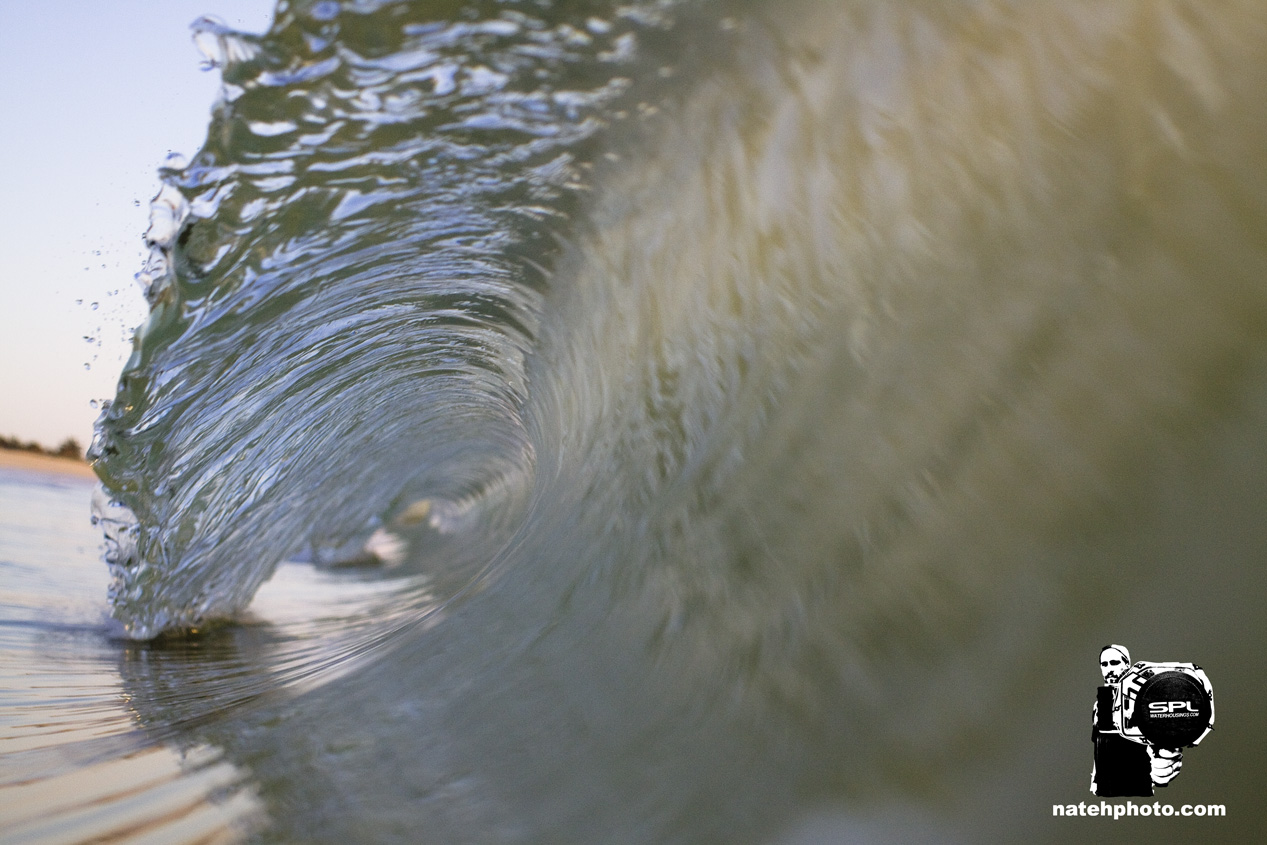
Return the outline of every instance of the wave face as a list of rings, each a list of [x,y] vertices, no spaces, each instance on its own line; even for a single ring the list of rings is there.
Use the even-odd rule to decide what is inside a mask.
[[[745,841],[771,834],[799,805],[880,792],[882,782],[925,793],[958,767],[1009,753],[1032,728],[1016,714],[1042,700],[1067,650],[1123,640],[1103,626],[1144,583],[1166,593],[1198,563],[1214,583],[1262,560],[1260,509],[1267,302],[1267,21],[1259,2],[1008,3],[484,2],[282,3],[269,33],[248,37],[202,21],[197,36],[225,81],[202,151],[163,172],[144,276],[152,309],[94,443],[115,615],[137,640],[240,615],[280,562],[298,560],[384,584],[339,613],[313,605],[317,657],[267,668],[247,692],[283,688],[304,705],[259,704],[250,728],[201,734],[254,773],[281,841],[404,840],[423,822],[439,841]],[[190,703],[147,716],[156,725],[208,724],[218,718]],[[128,666],[136,690],[175,688],[156,663]],[[1197,538],[1218,537],[1220,563],[1208,564]]]
[[[282,557],[302,547],[338,545],[396,506],[426,499],[461,505],[495,487],[509,496],[532,475],[533,445],[524,428],[524,359],[534,346],[549,269],[572,232],[579,196],[590,187],[602,136],[656,95],[656,69],[682,50],[666,27],[671,4],[575,4],[547,19],[528,4],[489,3],[456,6],[449,21],[427,4],[374,4],[372,9],[319,3],[283,9],[270,33],[260,38],[233,33],[205,19],[196,26],[198,41],[224,74],[224,91],[202,150],[186,166],[168,169],[147,238],[153,253],[143,276],[152,309],[111,409],[103,416],[97,452],[107,485],[135,516],[136,529],[115,528],[113,604],[131,633],[141,638],[240,610]]]

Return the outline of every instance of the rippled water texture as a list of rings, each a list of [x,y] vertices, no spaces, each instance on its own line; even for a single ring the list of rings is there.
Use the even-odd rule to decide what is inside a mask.
[[[430,4],[388,4],[375,8],[319,3],[284,11],[266,38],[241,37],[204,21],[198,35],[212,62],[222,64],[226,90],[203,148],[185,168],[169,172],[148,237],[154,252],[144,275],[153,309],[98,442],[108,483],[139,521],[135,551],[129,535],[116,553],[115,608],[138,636],[240,609],[281,557],[301,547],[336,547],[383,515],[428,497],[459,518],[473,499],[495,492],[513,497],[498,507],[510,511],[533,469],[533,445],[525,429],[524,357],[533,346],[545,283],[602,150],[595,136],[646,104],[661,84],[635,85],[675,39],[662,9],[573,4],[542,17],[540,5],[486,2],[438,8]]]
[[[1267,487],[1267,16],[1259,2],[973,3],[519,2],[326,3],[281,4],[269,33],[245,37],[203,20],[196,38],[225,81],[202,151],[164,170],[143,278],[153,309],[93,445],[113,613],[127,638],[79,646],[113,655],[136,746],[187,753],[185,783],[243,807],[228,814],[260,841],[615,842],[1118,840],[1241,842],[1265,821],[1254,782],[1264,743],[1257,646],[1262,640]],[[1165,801],[1227,804],[1227,819],[1070,826],[1049,808],[1088,798],[1088,722],[1102,643],[1125,642],[1138,659],[1200,662],[1219,696],[1219,730],[1188,756]]]
[[[112,635],[101,598],[107,582],[99,557],[100,535],[83,521],[92,486],[85,480],[0,468],[0,683],[0,841],[54,843],[94,841],[232,841],[241,835],[235,821],[253,812],[252,800],[236,769],[211,748],[187,741],[166,745],[145,732],[129,702],[131,695],[122,667],[141,654]]]

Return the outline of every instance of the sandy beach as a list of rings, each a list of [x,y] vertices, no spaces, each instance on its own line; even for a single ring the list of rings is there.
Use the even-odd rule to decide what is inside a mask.
[[[74,476],[95,480],[95,475],[89,464],[81,460],[55,457],[17,450],[0,449],[0,469],[17,469]]]

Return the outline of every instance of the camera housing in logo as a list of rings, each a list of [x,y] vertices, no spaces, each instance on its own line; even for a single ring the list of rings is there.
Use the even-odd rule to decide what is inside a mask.
[[[1155,663],[1151,667],[1141,663],[1132,667],[1122,681],[1128,704],[1126,727],[1130,733],[1138,733],[1155,747],[1176,749],[1197,744],[1210,731],[1214,718],[1212,694],[1201,670],[1190,664],[1173,664],[1163,670]]]

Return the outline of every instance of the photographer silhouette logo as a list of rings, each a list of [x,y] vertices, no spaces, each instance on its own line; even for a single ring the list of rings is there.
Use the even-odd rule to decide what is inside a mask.
[[[1091,791],[1100,797],[1153,796],[1155,787],[1165,787],[1178,775],[1182,764],[1182,748],[1196,746],[1211,732],[1214,721],[1213,688],[1204,671],[1197,664],[1142,661],[1131,664],[1129,651],[1122,645],[1112,644],[1102,647],[1099,660],[1104,684],[1099,687],[1093,713],[1092,739],[1094,746]]]

